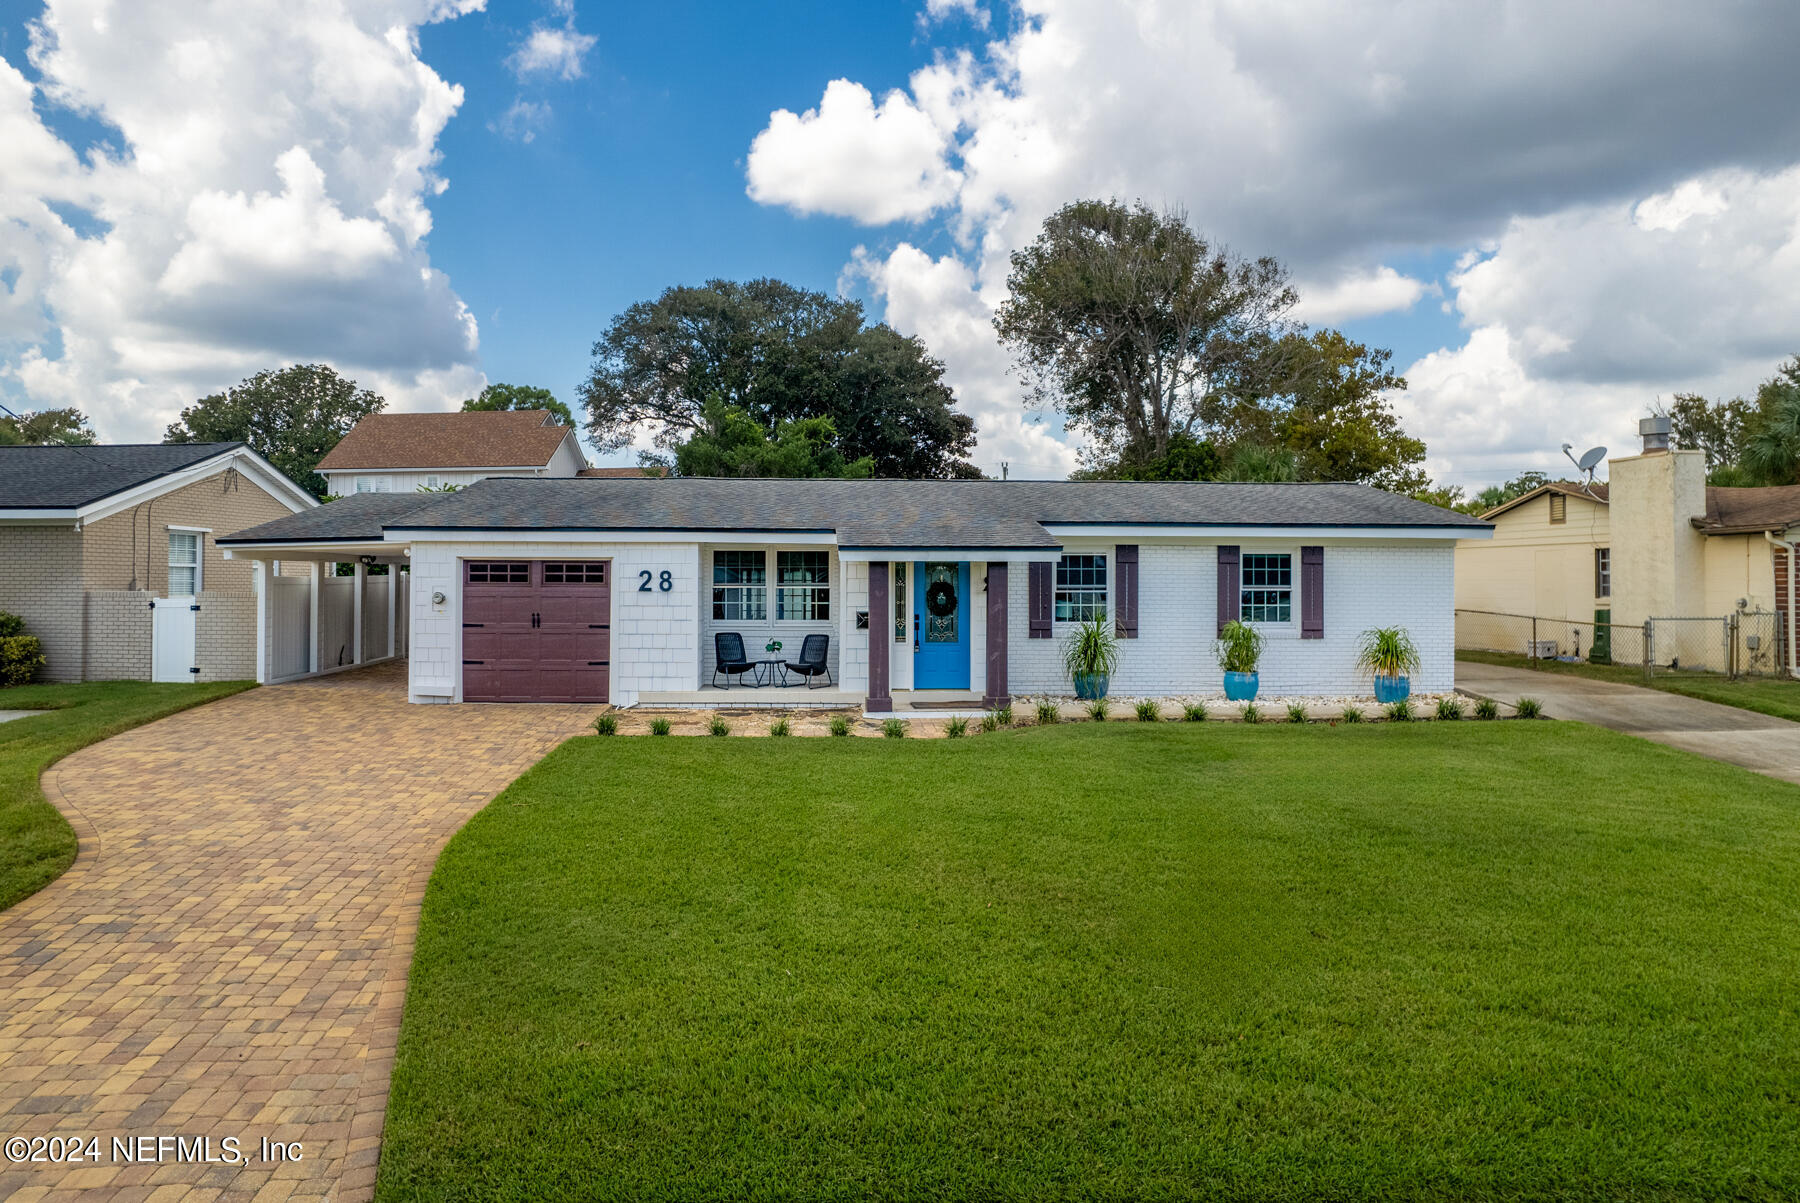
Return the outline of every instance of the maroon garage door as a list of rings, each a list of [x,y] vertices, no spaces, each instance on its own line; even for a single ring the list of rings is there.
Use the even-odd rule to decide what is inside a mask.
[[[610,644],[609,561],[465,561],[463,591],[463,695],[466,701],[549,702],[604,702],[608,700]]]

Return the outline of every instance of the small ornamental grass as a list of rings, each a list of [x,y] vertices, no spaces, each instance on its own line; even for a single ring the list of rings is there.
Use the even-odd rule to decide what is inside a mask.
[[[1542,717],[1542,704],[1538,699],[1527,697],[1521,697],[1514,703],[1514,709],[1517,717],[1525,719],[1536,719]]]
[[[1286,709],[1287,721],[1291,724],[1303,724],[1309,721],[1304,703],[1289,703]]]
[[[838,737],[844,737],[850,734],[851,726],[850,721],[845,715],[833,715],[829,721],[828,727],[831,736]]]
[[[884,737],[891,739],[904,739],[907,735],[907,725],[905,721],[897,718],[891,718],[884,721],[882,731]]]
[[[1247,724],[1256,724],[1262,721],[1262,711],[1253,703],[1247,703],[1242,707],[1241,714],[1242,721]]]
[[[989,712],[980,719],[979,727],[982,732],[993,732],[999,729],[1000,721],[997,713]]]
[[[1402,699],[1386,705],[1384,713],[1387,719],[1394,722],[1404,722],[1411,721],[1414,717],[1412,706],[1410,699]]]
[[[1437,720],[1448,721],[1461,720],[1464,716],[1464,706],[1459,698],[1448,696],[1437,700],[1435,712]]]
[[[1340,718],[1343,723],[1350,724],[1358,724],[1364,721],[1364,713],[1362,709],[1354,705],[1348,705],[1343,707]]]
[[[1473,714],[1476,719],[1483,720],[1493,720],[1499,717],[1499,704],[1493,699],[1485,697],[1477,700],[1473,709]]]
[[[1009,702],[995,709],[992,713],[998,726],[1005,727],[1011,727],[1015,721],[1013,705]]]
[[[1182,717],[1184,722],[1205,722],[1208,716],[1207,706],[1202,702],[1196,701],[1184,704]]]
[[[1058,703],[1047,699],[1037,703],[1035,708],[1036,720],[1039,726],[1054,725],[1060,721],[1060,709]]]
[[[599,736],[611,736],[616,735],[618,728],[617,716],[611,713],[607,713],[596,717],[592,724],[595,734]]]
[[[671,721],[665,717],[658,717],[651,720],[650,727],[651,734],[655,736],[669,736],[672,729]]]
[[[1091,720],[1098,722],[1106,722],[1110,709],[1109,700],[1103,697],[1091,700],[1086,708],[1086,712]]]
[[[947,738],[955,739],[961,738],[966,734],[968,727],[968,719],[958,716],[950,719],[947,724],[945,733]]]
[[[1140,722],[1156,722],[1160,720],[1160,708],[1156,701],[1149,699],[1138,701],[1134,708],[1135,718]]]
[[[714,713],[709,723],[708,730],[709,735],[717,737],[723,737],[730,735],[731,727],[723,716]]]
[[[788,716],[782,716],[771,724],[769,731],[770,737],[785,737],[791,735],[791,728]]]

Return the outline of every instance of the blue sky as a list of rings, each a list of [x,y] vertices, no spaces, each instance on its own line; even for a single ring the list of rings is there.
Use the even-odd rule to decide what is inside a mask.
[[[1058,476],[1075,456],[1055,420],[1029,422],[986,322],[1003,291],[1006,257],[1058,203],[1084,195],[1120,195],[1184,209],[1195,226],[1240,252],[1281,256],[1301,286],[1309,320],[1390,349],[1413,386],[1395,405],[1430,445],[1433,474],[1473,486],[1557,462],[1560,441],[1628,446],[1637,415],[1673,391],[1745,392],[1800,345],[1800,301],[1789,270],[1800,220],[1800,105],[1778,47],[1800,30],[1793,5],[1745,3],[1727,21],[1704,4],[1599,2],[1573,14],[1547,1],[1470,0],[1422,18],[1397,0],[1268,7],[1240,0],[1186,6],[1047,0],[1016,7],[977,3],[603,6],[572,0],[346,0],[300,18],[286,6],[171,4],[155,14],[98,0],[0,0],[0,394],[14,408],[79,403],[111,439],[154,438],[181,404],[265,365],[319,357],[382,389],[397,409],[446,408],[488,380],[542,384],[572,402],[594,339],[617,311],[674,283],[765,275],[854,295],[936,352],[983,432],[978,462]]]

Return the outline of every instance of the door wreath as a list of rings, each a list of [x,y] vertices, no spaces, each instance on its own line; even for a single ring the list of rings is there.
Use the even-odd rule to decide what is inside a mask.
[[[931,584],[926,591],[926,605],[929,612],[936,617],[947,617],[955,613],[957,601],[954,586],[948,582],[940,581]]]

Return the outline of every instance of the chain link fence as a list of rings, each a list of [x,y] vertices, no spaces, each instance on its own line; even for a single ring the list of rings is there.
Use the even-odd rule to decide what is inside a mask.
[[[1515,655],[1532,660],[1553,660],[1640,668],[1646,678],[1673,673],[1708,673],[1731,677],[1784,675],[1782,615],[1767,611],[1743,611],[1720,617],[1653,618],[1640,625],[1586,622],[1498,612],[1459,609],[1455,611],[1457,648]]]

